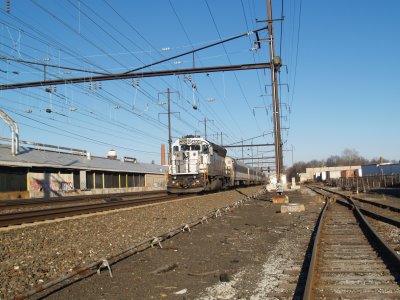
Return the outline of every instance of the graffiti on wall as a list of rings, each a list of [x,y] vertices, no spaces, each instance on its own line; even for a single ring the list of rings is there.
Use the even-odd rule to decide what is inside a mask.
[[[29,190],[36,192],[54,192],[61,191],[66,192],[73,191],[74,187],[72,175],[68,174],[54,174],[32,173],[28,173],[29,181]]]
[[[30,190],[33,191],[43,191],[43,192],[47,191],[58,190],[59,188],[59,186],[54,183],[50,183],[40,179],[35,178],[31,178],[30,181]]]
[[[64,191],[73,191],[74,189],[73,183],[71,182],[61,182],[61,190]]]

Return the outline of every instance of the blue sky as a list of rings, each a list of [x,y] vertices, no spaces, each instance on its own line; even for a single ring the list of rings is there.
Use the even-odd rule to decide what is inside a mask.
[[[289,85],[289,93],[284,84],[280,90],[282,125],[282,135],[285,150],[294,147],[294,161],[320,159],[339,154],[346,148],[354,149],[367,158],[382,156],[388,159],[399,159],[397,150],[400,143],[396,136],[400,122],[397,116],[399,109],[399,20],[396,14],[400,9],[398,1],[384,1],[378,5],[364,1],[336,1],[284,0],[282,41],[279,21],[275,23],[276,53],[280,53],[288,71],[281,69],[281,83]],[[215,142],[222,131],[224,144],[238,143],[243,139],[250,143],[273,143],[269,70],[259,70],[191,75],[104,82],[100,85],[89,80],[82,84],[57,86],[56,93],[47,93],[44,87],[0,92],[0,107],[19,123],[21,130],[21,139],[88,150],[95,155],[104,156],[110,148],[116,149],[118,155],[135,157],[144,162],[160,162],[160,145],[168,140],[165,91],[169,88],[173,91],[171,109],[174,113],[172,120],[174,138],[187,134],[204,134],[204,118],[208,119],[207,136]],[[4,5],[0,9],[0,56],[4,57],[111,73],[122,72],[264,26],[266,23],[256,23],[255,19],[266,19],[266,1],[250,0],[193,1],[173,0],[134,1],[86,0],[55,1],[37,0],[11,2],[11,12],[6,14]],[[195,66],[219,66],[269,61],[268,45],[264,42],[258,51],[250,51],[256,35],[252,35],[197,53],[194,59]],[[10,61],[0,60],[0,83],[10,83],[43,80],[43,67],[33,67]],[[146,70],[160,70],[193,67],[193,57],[189,55]],[[47,67],[47,78],[84,77],[84,73]],[[270,155],[271,146],[244,150],[243,156]],[[281,18],[281,0],[273,2],[274,18]],[[9,137],[9,131],[5,124],[0,124],[0,136]],[[291,152],[285,151],[285,165],[290,166],[292,162]],[[240,150],[229,150],[229,154],[238,157],[242,155]],[[260,38],[268,37],[265,31],[260,34]]]
[[[400,107],[399,97],[400,87],[400,62],[398,54],[400,50],[399,36],[400,22],[397,14],[400,8],[400,3],[395,1],[370,2],[369,1],[303,1],[303,7],[297,77],[290,136],[291,143],[295,145],[297,159],[307,160],[311,157],[324,158],[332,154],[338,154],[345,148],[355,149],[362,155],[368,158],[383,156],[388,159],[398,159],[399,139],[397,138],[400,121],[398,114]]]

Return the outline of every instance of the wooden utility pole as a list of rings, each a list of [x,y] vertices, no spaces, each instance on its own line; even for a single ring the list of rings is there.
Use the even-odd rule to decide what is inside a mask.
[[[278,94],[278,84],[277,73],[281,65],[281,60],[279,56],[275,56],[274,49],[273,21],[272,14],[272,9],[271,0],[267,0],[268,25],[269,39],[270,51],[271,73],[272,96],[273,106],[274,134],[275,152],[275,159],[277,182],[279,183],[281,180],[281,176],[283,163],[282,154],[282,148],[280,128],[280,108]]]

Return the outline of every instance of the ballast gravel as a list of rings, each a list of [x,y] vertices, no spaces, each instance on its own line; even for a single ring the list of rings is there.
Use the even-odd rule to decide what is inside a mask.
[[[37,286],[59,277],[77,268],[98,260],[104,257],[118,253],[130,246],[152,237],[160,235],[183,224],[199,218],[215,210],[232,204],[236,201],[257,193],[262,187],[258,186],[234,190],[202,196],[182,199],[171,202],[147,206],[128,208],[107,212],[24,225],[0,229],[0,299],[10,299]]]

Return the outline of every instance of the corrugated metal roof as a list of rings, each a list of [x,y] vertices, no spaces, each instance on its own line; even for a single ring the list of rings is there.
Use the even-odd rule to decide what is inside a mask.
[[[10,147],[6,145],[0,145],[0,166],[27,167],[48,167],[60,169],[94,170],[117,172],[126,172],[145,173],[164,174],[167,170],[167,168],[160,165],[152,164],[125,162],[118,160],[113,160],[105,158],[97,157],[92,156],[90,161],[86,156],[76,154],[62,153],[50,151],[45,151],[24,147],[20,147],[20,151],[16,156],[12,156]]]

